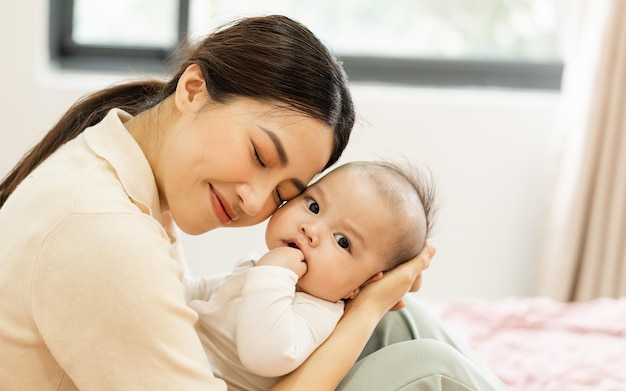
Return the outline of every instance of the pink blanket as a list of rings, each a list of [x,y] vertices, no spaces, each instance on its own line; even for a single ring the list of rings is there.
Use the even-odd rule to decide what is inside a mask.
[[[493,301],[465,299],[435,301],[422,299],[421,302],[442,318],[447,325],[466,340],[508,386],[510,391],[626,391],[626,299],[601,299],[577,303],[563,303],[544,298],[520,298],[512,297]]]

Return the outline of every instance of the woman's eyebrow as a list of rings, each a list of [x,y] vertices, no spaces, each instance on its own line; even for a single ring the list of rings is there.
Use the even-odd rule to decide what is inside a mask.
[[[305,191],[307,187],[304,183],[299,180],[295,178],[294,178],[290,180],[295,187],[299,190],[299,194],[300,194]]]
[[[282,143],[278,136],[273,132],[268,129],[265,128],[260,126],[260,127],[268,136],[274,145],[278,155],[280,161],[282,165],[286,165],[289,161]]]
[[[288,164],[289,160],[282,143],[279,137],[275,133],[268,129],[261,126],[259,126],[264,133],[269,137],[273,144],[277,152],[280,161],[282,165]],[[305,190],[307,186],[299,180],[294,178],[290,180],[297,189],[301,193]]]

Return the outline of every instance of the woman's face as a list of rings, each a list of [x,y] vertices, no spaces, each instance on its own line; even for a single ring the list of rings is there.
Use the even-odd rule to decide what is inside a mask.
[[[153,167],[163,207],[170,210],[177,225],[188,234],[200,234],[221,226],[247,226],[257,224],[271,215],[282,202],[298,195],[315,175],[322,170],[330,157],[333,143],[333,130],[322,122],[275,105],[246,98],[235,99],[226,104],[211,103],[207,106],[208,97],[203,100],[197,98],[187,104],[193,107],[181,113],[166,132],[161,133],[163,140],[159,141],[159,157]]]

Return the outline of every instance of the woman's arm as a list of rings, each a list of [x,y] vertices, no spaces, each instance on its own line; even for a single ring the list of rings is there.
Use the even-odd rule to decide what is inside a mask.
[[[334,390],[351,368],[369,339],[374,329],[384,314],[390,309],[402,306],[401,301],[403,295],[416,288],[415,282],[421,280],[421,272],[429,266],[430,260],[436,251],[428,245],[418,256],[386,273],[380,280],[371,283],[364,287],[354,300],[348,303],[343,317],[331,335],[298,369],[286,376],[270,390],[276,391],[287,390],[296,390],[300,391],[313,390],[317,391]]]
[[[39,252],[39,260],[32,274],[32,304],[33,318],[49,351],[78,389],[102,390],[121,389],[143,390],[166,389],[199,390],[226,390],[226,384],[214,376],[194,328],[197,315],[185,304],[181,265],[172,257],[170,242],[155,221],[142,215],[125,213],[94,214],[84,213],[69,216],[51,232]]]

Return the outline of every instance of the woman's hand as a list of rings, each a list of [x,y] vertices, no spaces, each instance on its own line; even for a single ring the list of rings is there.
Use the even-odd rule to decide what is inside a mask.
[[[426,244],[424,248],[421,253],[415,257],[418,258],[426,251],[427,251],[426,255],[427,259],[426,260],[426,264],[422,271],[430,266],[430,262],[436,253],[436,249]],[[422,273],[420,272],[415,279],[408,292],[414,292],[418,291],[421,287],[422,281]],[[401,298],[391,310],[399,310],[405,306],[405,302]]]
[[[369,280],[354,299],[347,303],[348,307],[354,305],[359,305],[359,301],[368,301],[368,306],[379,302],[383,313],[389,310],[397,310],[406,306],[401,297],[408,292],[415,292],[421,287],[422,279],[422,272],[429,267],[431,259],[436,254],[436,249],[426,244],[423,250],[416,256],[410,260],[384,273],[380,273]]]
[[[416,256],[416,258],[423,256],[427,257],[424,259],[425,265],[422,271],[430,266],[430,262],[436,253],[436,249],[427,243],[426,243],[421,253]],[[419,290],[421,286],[422,280],[422,276],[420,271],[409,291],[411,292],[415,292]]]

